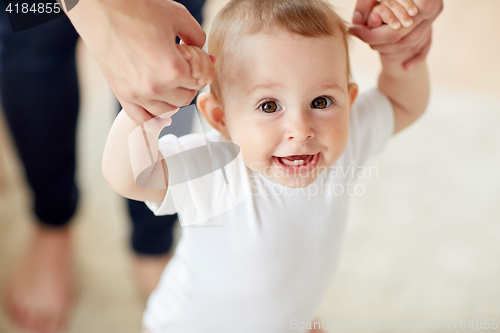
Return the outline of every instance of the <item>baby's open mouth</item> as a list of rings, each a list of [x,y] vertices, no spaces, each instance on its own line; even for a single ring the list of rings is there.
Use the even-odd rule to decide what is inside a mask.
[[[319,153],[312,155],[293,155],[281,157],[273,156],[273,161],[277,165],[279,169],[288,174],[308,173],[314,169],[318,163],[319,159]]]

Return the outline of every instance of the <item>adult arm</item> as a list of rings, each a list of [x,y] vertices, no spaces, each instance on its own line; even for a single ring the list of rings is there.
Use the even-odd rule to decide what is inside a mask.
[[[133,122],[140,124],[166,112],[188,104],[206,83],[193,77],[190,72],[190,67],[175,41],[177,35],[187,44],[200,47],[204,45],[206,37],[199,24],[181,4],[170,0],[81,0],[67,15],[96,59],[108,82],[111,89]],[[207,58],[212,67],[212,62]]]

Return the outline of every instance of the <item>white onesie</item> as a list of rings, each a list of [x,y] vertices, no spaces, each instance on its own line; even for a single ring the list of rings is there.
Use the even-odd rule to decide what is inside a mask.
[[[233,208],[210,219],[210,225],[199,224],[182,228],[182,236],[172,258],[164,271],[157,289],[150,296],[143,320],[144,327],[155,333],[282,333],[291,331],[291,322],[305,322],[313,319],[337,266],[343,233],[346,226],[349,198],[355,191],[354,184],[361,166],[365,165],[368,158],[381,151],[394,131],[394,114],[389,100],[376,89],[360,96],[351,110],[349,142],[343,156],[306,188],[287,188],[268,178],[245,167],[246,175],[243,187],[253,192]],[[160,139],[160,150],[165,157],[172,153],[172,149],[189,149],[199,133],[178,138],[170,134]],[[163,204],[147,203],[156,215],[172,214],[176,211],[169,188]],[[211,131],[206,138],[212,142],[223,141],[217,131]],[[308,332],[296,328],[295,332]]]

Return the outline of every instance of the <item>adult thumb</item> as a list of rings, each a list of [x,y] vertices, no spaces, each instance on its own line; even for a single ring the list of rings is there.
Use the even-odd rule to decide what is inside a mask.
[[[177,18],[176,23],[176,30],[177,35],[185,44],[202,48],[205,43],[206,39],[206,34],[202,29],[200,25],[192,15],[186,10],[182,12],[181,16]]]
[[[362,25],[366,24],[368,17],[369,14],[374,6],[378,1],[376,0],[358,0],[356,6],[353,18],[353,24]]]

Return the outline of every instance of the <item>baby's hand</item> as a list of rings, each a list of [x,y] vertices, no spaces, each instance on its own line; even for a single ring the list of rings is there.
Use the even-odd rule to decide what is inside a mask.
[[[196,46],[185,45],[181,40],[181,44],[178,47],[181,53],[189,64],[191,69],[191,76],[195,79],[197,79],[197,83],[200,85],[200,89],[207,85],[211,83],[214,75],[214,69],[215,57],[208,55],[205,51],[200,48]]]
[[[397,30],[402,26],[407,28],[413,26],[413,16],[417,15],[418,9],[413,0],[381,0],[378,4],[374,6],[368,18],[368,22],[367,23],[369,28],[376,28],[380,26],[384,23],[390,26],[392,29]]]

